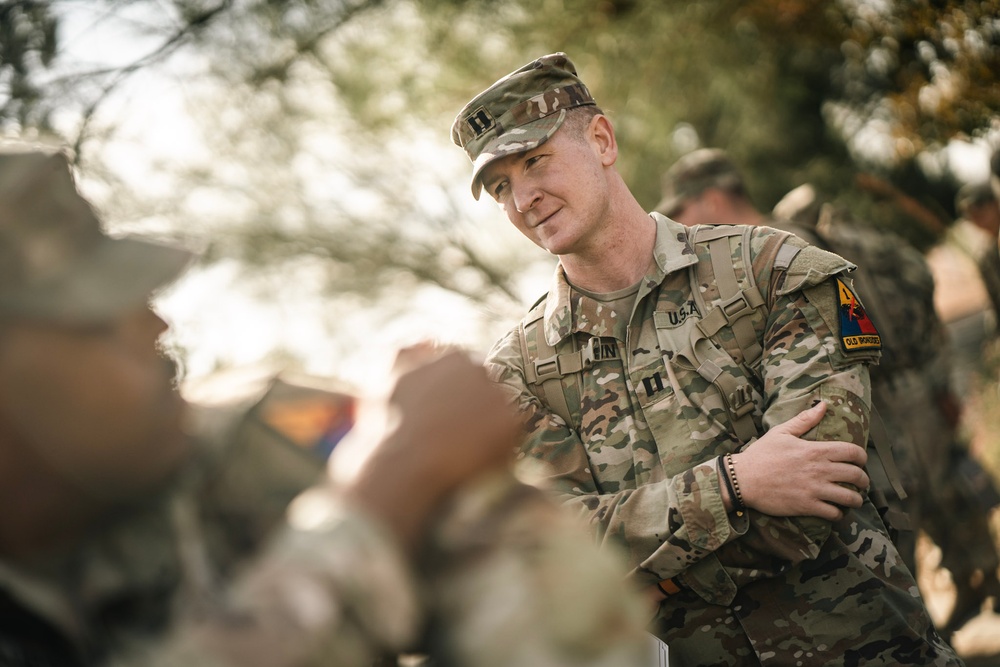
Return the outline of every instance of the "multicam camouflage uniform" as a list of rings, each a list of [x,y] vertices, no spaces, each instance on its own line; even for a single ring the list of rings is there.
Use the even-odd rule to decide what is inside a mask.
[[[856,287],[864,296],[884,342],[881,362],[870,370],[874,402],[893,436],[893,453],[900,466],[907,499],[901,500],[887,488],[885,497],[909,519],[909,529],[901,530],[896,544],[911,570],[915,571],[916,531],[923,530],[942,550],[942,566],[950,571],[958,589],[961,608],[967,602],[977,612],[984,595],[994,591],[999,563],[988,522],[986,496],[995,496],[988,474],[975,463],[956,435],[949,376],[950,364],[947,334],[934,309],[934,279],[922,254],[898,236],[860,224],[829,204],[820,204],[810,186],[800,186],[775,207],[775,226],[797,234],[807,241],[841,255],[860,266],[854,275]],[[978,596],[967,592],[971,579],[982,576],[991,587]],[[958,609],[950,626],[965,620],[972,609]]]
[[[604,542],[625,544],[635,580],[649,587],[668,579],[681,590],[662,601],[655,622],[656,633],[670,645],[672,665],[788,664],[811,665],[962,664],[934,630],[913,579],[889,539],[876,509],[869,501],[834,524],[813,518],[781,519],[751,511],[740,517],[724,510],[717,473],[716,457],[742,448],[717,393],[683,355],[694,328],[719,294],[715,281],[700,279],[711,262],[705,245],[690,242],[697,232],[653,213],[657,228],[653,265],[638,289],[632,309],[621,312],[572,288],[559,268],[544,306],[541,334],[561,353],[598,336],[602,352],[589,370],[563,378],[566,393],[579,381],[578,424],[566,424],[528,387],[518,328],[497,343],[487,359],[491,375],[511,391],[528,420],[530,435],[523,454],[548,462],[563,490],[565,503],[589,518]],[[809,438],[866,442],[870,399],[867,363],[877,359],[877,350],[846,352],[842,346],[837,281],[849,291],[848,262],[769,228],[749,228],[749,248],[731,238],[732,260],[737,267],[749,266],[764,304],[751,317],[763,353],[752,415],[758,427],[769,428],[788,419],[822,398],[831,409]],[[774,269],[781,247],[802,247],[784,272]]]
[[[406,651],[431,651],[435,665],[652,665],[652,647],[637,634],[649,610],[616,582],[623,572],[611,556],[594,551],[588,537],[535,487],[500,473],[470,483],[435,526],[421,567],[415,570],[404,560],[393,537],[357,509],[341,506],[328,489],[317,487],[299,494],[323,474],[324,458],[302,448],[307,441],[324,450],[334,443],[344,421],[328,418],[351,408],[344,396],[278,380],[248,412],[244,403],[195,410],[206,439],[203,459],[172,492],[124,516],[82,550],[29,571],[0,562],[0,586],[4,622],[0,628],[0,665],[316,665],[361,666]],[[315,429],[318,419],[334,428]],[[247,571],[234,585],[233,573]]]

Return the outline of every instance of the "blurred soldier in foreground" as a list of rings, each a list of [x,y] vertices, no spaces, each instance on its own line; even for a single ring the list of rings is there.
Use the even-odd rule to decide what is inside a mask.
[[[389,395],[364,407],[358,425],[329,461],[336,484],[325,473],[324,445],[334,445],[348,405],[344,396],[300,383],[276,381],[243,404],[201,410],[182,401],[173,385],[173,368],[156,346],[167,325],[147,306],[151,293],[178,275],[189,260],[185,251],[102,234],[92,209],[77,193],[64,154],[7,145],[0,152],[0,488],[5,510],[0,516],[0,665],[119,665],[315,665],[362,666],[406,652],[430,653],[436,665],[649,665],[653,654],[640,630],[646,607],[619,585],[619,569],[533,487],[516,481],[508,469],[520,426],[480,367],[460,352],[407,351],[400,355]]]
[[[545,461],[565,505],[587,518],[601,543],[626,546],[631,579],[661,593],[654,627],[678,665],[961,665],[934,630],[915,585],[864,491],[869,399],[867,364],[878,359],[880,343],[850,295],[849,262],[777,230],[749,226],[688,228],[640,206],[617,170],[618,145],[612,121],[602,112],[565,53],[553,53],[520,67],[475,96],[456,116],[451,136],[473,162],[472,195],[490,194],[521,234],[560,259],[548,293],[488,354],[488,367],[526,416],[529,436],[522,449],[526,458]]]

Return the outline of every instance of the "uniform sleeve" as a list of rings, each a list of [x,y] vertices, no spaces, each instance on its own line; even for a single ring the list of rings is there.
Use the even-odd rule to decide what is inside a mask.
[[[839,257],[810,246],[802,249],[786,274],[763,276],[771,290],[768,301],[771,305],[764,332],[761,371],[766,408],[762,420],[765,431],[788,420],[819,401],[827,402],[828,410],[821,423],[802,437],[806,440],[821,441],[839,440],[867,446],[871,397],[868,364],[878,361],[881,345],[880,336],[868,316]],[[751,511],[751,528],[741,546],[793,563],[815,557],[819,547],[830,533],[831,523],[814,517],[772,517]]]
[[[391,537],[365,514],[332,503],[326,490],[301,498],[292,512],[291,526],[233,587],[221,613],[187,620],[165,645],[126,665],[234,667],[369,666],[380,657],[429,652],[436,663],[483,667],[530,664],[539,667],[642,667],[650,663],[651,645],[643,627],[653,611],[639,593],[620,583],[624,573],[616,554],[596,550],[586,530],[558,508],[544,492],[503,472],[470,481],[437,517],[412,570]]]
[[[549,495],[533,484],[522,483],[507,473],[489,475],[463,488],[431,532],[428,551],[421,557],[433,630],[428,640],[431,645],[449,647],[444,664],[487,667],[512,665],[598,667],[644,666],[650,664],[649,640],[643,629],[654,611],[644,596],[623,583],[625,567],[618,549],[597,549],[586,526],[554,503]]]
[[[337,664],[344,667],[369,666],[378,656],[411,648],[423,621],[414,577],[393,538],[376,522],[357,511],[336,504],[310,491],[299,499],[300,527],[287,527],[260,558],[250,565],[213,611],[182,618],[167,639],[155,645],[142,647],[117,663],[123,667],[131,665],[228,667]]]
[[[789,419],[819,400],[826,400],[830,408],[820,425],[803,437],[809,440],[842,440],[865,446],[867,442],[871,399],[867,364],[879,361],[881,347],[881,338],[846,272],[833,259],[838,257],[812,247],[801,250],[786,274],[771,281],[771,308],[765,331],[762,370],[766,407],[763,426],[768,429]]]
[[[592,475],[585,447],[579,437],[561,418],[544,407],[525,382],[516,329],[499,342],[488,355],[486,365],[490,376],[501,385],[526,421],[528,433],[520,457],[541,460],[547,475],[547,481],[563,504],[590,524],[603,547],[625,548],[628,561],[633,568],[630,577],[642,585],[653,585],[658,581],[676,576],[746,530],[746,521],[735,518],[731,524],[723,503],[715,461],[702,463],[668,479],[613,493],[601,493]]]

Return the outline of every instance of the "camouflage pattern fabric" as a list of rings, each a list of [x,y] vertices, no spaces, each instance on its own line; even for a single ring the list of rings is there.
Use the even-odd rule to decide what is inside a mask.
[[[236,400],[193,408],[192,419],[202,437],[201,457],[171,492],[124,516],[81,550],[31,571],[0,562],[0,665],[232,666],[329,665],[348,667],[392,664],[404,653],[412,665],[425,652],[434,653],[434,666],[571,665],[610,667],[652,665],[653,649],[642,629],[652,610],[638,593],[620,585],[624,570],[615,556],[594,549],[589,532],[558,509],[546,493],[505,473],[471,482],[437,521],[418,569],[405,559],[393,536],[359,509],[341,505],[329,486],[312,486],[324,476],[326,449],[350,413],[351,401],[315,387],[277,380]],[[12,619],[21,619],[18,629],[39,636],[6,636]]]
[[[942,409],[941,398],[949,392],[950,357],[945,329],[934,309],[934,280],[924,256],[905,241],[892,233],[874,230],[826,207],[818,225],[777,221],[775,226],[795,232],[808,241],[828,248],[860,265],[855,284],[865,297],[885,342],[881,364],[870,369],[874,401],[894,438],[893,454],[899,464],[908,498],[900,501],[888,488],[885,494],[892,506],[908,515],[912,529],[901,532],[898,547],[911,570],[915,567],[916,531],[923,530],[942,550],[942,566],[949,570],[957,583],[968,582],[975,572],[995,573],[1000,565],[987,520],[987,510],[977,500],[977,493],[967,486],[957,467],[970,456]]]
[[[225,598],[221,612],[214,612],[210,623],[190,616],[165,645],[136,650],[127,663],[163,667],[195,664],[233,667],[251,665],[335,665],[347,667],[397,663],[395,654],[405,654],[406,663],[440,665],[496,667],[512,665],[616,667],[650,665],[653,650],[639,629],[651,612],[638,596],[621,588],[619,561],[594,549],[585,530],[560,511],[543,491],[501,473],[470,482],[435,526],[420,568],[415,573],[401,560],[393,540],[360,512],[339,505],[326,490],[311,491],[299,512],[293,509],[290,528],[278,536],[273,546]]]
[[[568,425],[527,388],[517,329],[497,343],[486,360],[491,375],[508,390],[528,419],[530,434],[522,455],[548,463],[566,506],[588,518],[602,543],[624,545],[632,568],[630,579],[646,585],[672,577],[682,590],[662,601],[652,627],[670,647],[672,665],[781,664],[822,665],[962,664],[933,628],[912,577],[900,560],[871,501],[834,524],[811,518],[779,520],[752,512],[741,518],[726,515],[716,472],[715,457],[740,449],[715,390],[678,354],[718,293],[711,280],[692,285],[692,268],[711,263],[705,245],[693,246],[688,236],[697,232],[653,213],[657,226],[654,263],[641,284],[629,322],[619,321],[596,301],[573,291],[559,268],[546,301],[543,332],[558,351],[596,335],[616,349],[579,376],[563,378],[567,392],[580,380],[580,424]],[[877,359],[877,351],[845,352],[841,344],[835,275],[848,284],[846,261],[772,229],[753,228],[748,249],[731,240],[737,273],[749,267],[767,305],[752,317],[764,353],[755,419],[765,429],[784,421],[823,398],[832,409],[808,438],[866,442],[870,396],[867,363]],[[774,271],[773,262],[783,242],[803,247],[786,272]],[[780,540],[771,533],[779,525]]]

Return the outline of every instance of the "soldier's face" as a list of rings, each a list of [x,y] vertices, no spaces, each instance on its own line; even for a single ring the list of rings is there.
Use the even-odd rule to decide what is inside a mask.
[[[76,326],[36,322],[11,322],[0,335],[0,435],[6,447],[22,447],[21,460],[31,461],[65,483],[78,488],[82,494],[113,501],[130,498],[149,491],[176,470],[187,456],[189,444],[181,429],[183,403],[173,385],[173,366],[162,356],[156,344],[167,327],[163,320],[145,306],[100,325]]]
[[[606,218],[609,204],[608,185],[604,169],[615,162],[616,150],[609,125],[602,125],[599,116],[593,119],[583,136],[575,136],[569,127],[560,128],[548,141],[532,150],[498,159],[486,167],[481,174],[484,188],[497,201],[509,219],[522,234],[544,249],[556,255],[580,254],[587,251],[595,240],[594,233]]]

